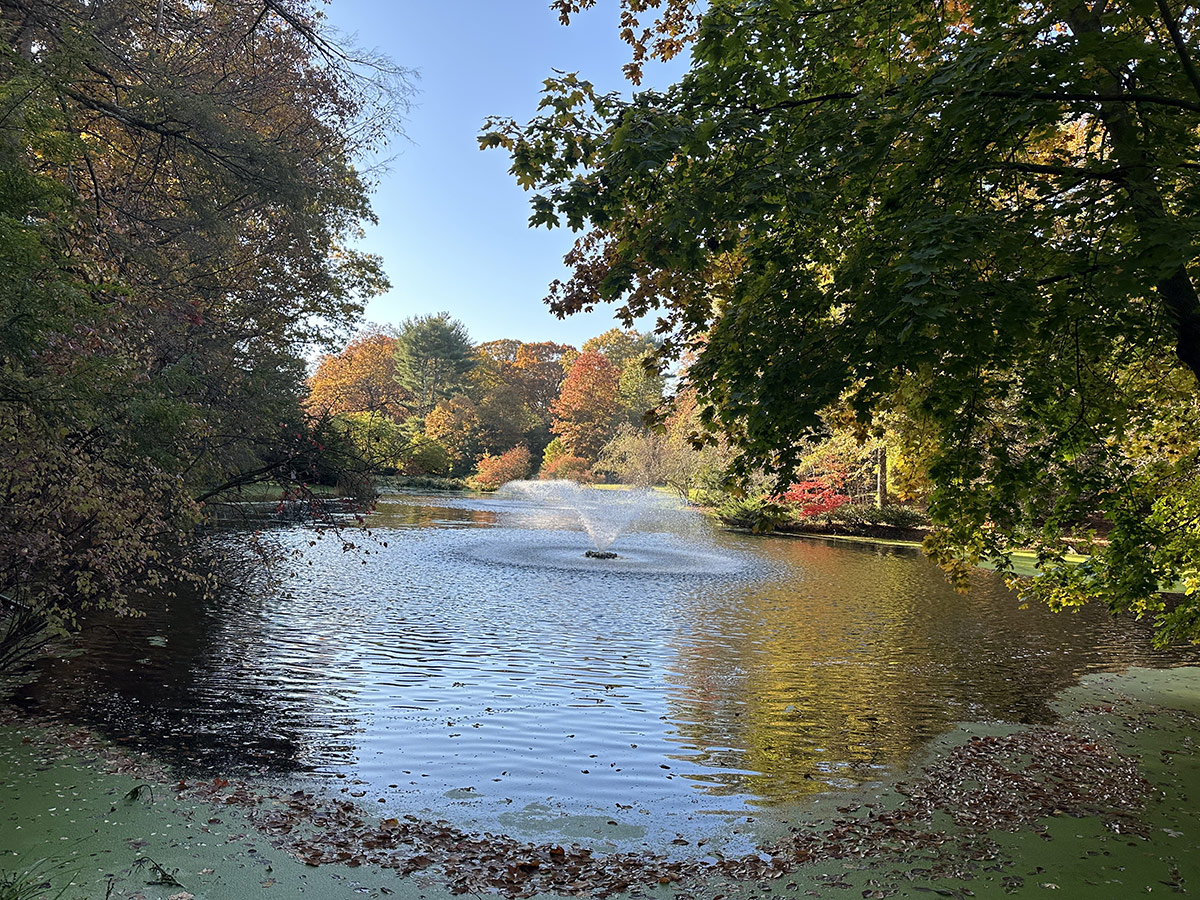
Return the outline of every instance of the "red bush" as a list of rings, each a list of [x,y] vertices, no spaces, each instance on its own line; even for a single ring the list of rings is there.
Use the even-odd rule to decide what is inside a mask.
[[[555,457],[549,464],[543,466],[539,474],[539,478],[545,480],[571,480],[586,483],[593,481],[594,477],[587,460],[577,456],[568,454]]]
[[[841,478],[827,477],[818,477],[801,482],[792,484],[780,499],[795,506],[797,515],[803,518],[815,516],[831,511],[851,501],[851,497],[841,493]]]
[[[482,487],[490,489],[498,488],[506,482],[525,478],[529,475],[531,466],[531,455],[529,449],[522,444],[496,456],[486,454],[479,461],[474,480]]]

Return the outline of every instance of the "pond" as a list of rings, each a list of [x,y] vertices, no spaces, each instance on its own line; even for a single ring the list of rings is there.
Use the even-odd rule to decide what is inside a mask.
[[[969,596],[957,595],[916,549],[872,544],[721,533],[690,516],[661,516],[617,541],[618,561],[583,560],[588,543],[569,512],[517,498],[392,494],[381,499],[363,555],[297,525],[275,531],[284,547],[303,551],[275,584],[254,584],[209,601],[178,596],[145,618],[91,627],[78,640],[82,651],[46,660],[15,700],[156,753],[190,776],[250,772],[320,784],[376,807],[380,815],[446,819],[461,828],[624,849],[709,839],[746,843],[816,793],[874,788],[894,780],[957,721],[1046,722],[1054,696],[1089,672],[1198,663],[1195,651],[1153,651],[1146,628],[1095,609],[1061,615],[1022,606],[995,576],[980,571]]]

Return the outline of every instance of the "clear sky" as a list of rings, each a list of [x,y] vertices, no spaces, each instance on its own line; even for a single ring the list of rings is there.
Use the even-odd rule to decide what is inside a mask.
[[[445,310],[465,323],[476,342],[504,338],[578,344],[614,325],[609,305],[559,322],[542,302],[549,283],[566,272],[561,260],[572,241],[571,231],[528,228],[528,197],[507,174],[508,156],[503,150],[479,151],[476,138],[486,117],[495,114],[527,121],[535,112],[542,81],[556,69],[578,72],[603,90],[631,90],[620,71],[631,50],[617,37],[617,0],[600,0],[597,7],[563,28],[545,0],[331,0],[324,8],[329,22],[363,49],[374,49],[419,72],[418,93],[404,126],[408,138],[396,138],[388,152],[394,154],[381,178],[373,202],[380,224],[370,229],[362,247],[382,256],[393,289],[367,306],[367,321],[394,324],[410,316]],[[647,66],[645,85],[665,86],[683,73],[683,61]]]

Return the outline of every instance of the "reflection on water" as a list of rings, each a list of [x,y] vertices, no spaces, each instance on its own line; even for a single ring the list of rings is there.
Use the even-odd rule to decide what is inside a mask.
[[[560,821],[619,820],[626,836],[656,840],[700,827],[701,813],[742,814],[834,787],[868,784],[898,771],[930,740],[961,719],[1045,720],[1052,695],[1089,670],[1198,661],[1195,653],[1164,654],[1150,649],[1146,629],[1091,609],[1073,616],[1022,608],[995,578],[981,573],[971,596],[956,596],[933,566],[913,551],[847,543],[718,535],[681,545],[679,536],[648,532],[623,538],[614,548],[645,565],[578,564],[586,536],[534,529],[529,506],[492,497],[389,497],[369,524],[386,546],[363,560],[296,527],[281,537],[306,552],[299,572],[280,588],[206,603],[181,598],[144,619],[88,629],[80,639],[88,653],[48,663],[20,698],[163,754],[187,771],[212,772],[237,768],[346,777],[347,790],[368,791],[381,812],[431,812],[462,825],[531,833]],[[543,566],[537,554],[570,561]]]
[[[908,760],[932,738],[960,720],[1050,721],[1049,699],[1085,672],[1133,663],[1160,664],[1196,658],[1196,654],[1159,654],[1149,649],[1147,631],[1092,610],[1080,615],[1057,615],[1044,608],[1022,609],[995,576],[981,573],[970,596],[956,595],[917,550],[828,541],[765,539],[757,544],[767,558],[788,564],[787,577],[734,586],[727,593],[695,597],[691,629],[673,641],[679,658],[669,677],[674,689],[672,711],[680,737],[706,767],[702,782],[719,782],[721,792],[753,794],[758,801],[783,801],[833,785],[853,785],[876,778]]]

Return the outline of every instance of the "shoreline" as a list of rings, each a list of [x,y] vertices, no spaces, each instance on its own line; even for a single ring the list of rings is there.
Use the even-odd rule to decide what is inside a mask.
[[[1055,701],[1061,719],[1053,727],[964,722],[931,745],[907,778],[876,794],[831,792],[818,797],[755,854],[730,859],[703,855],[682,859],[644,853],[600,854],[568,842],[528,843],[501,835],[467,834],[444,822],[374,817],[370,811],[325,792],[255,779],[180,779],[150,757],[111,744],[86,729],[22,718],[18,712],[0,716],[0,839],[0,873],[46,858],[44,877],[65,900],[103,896],[169,900],[285,895],[435,898],[457,894],[708,897],[785,895],[838,896],[850,888],[865,897],[910,896],[950,890],[953,896],[1008,896],[1018,889],[1084,888],[1117,866],[1146,883],[1128,889],[1200,883],[1200,760],[1195,738],[1200,732],[1200,667],[1087,676]]]

